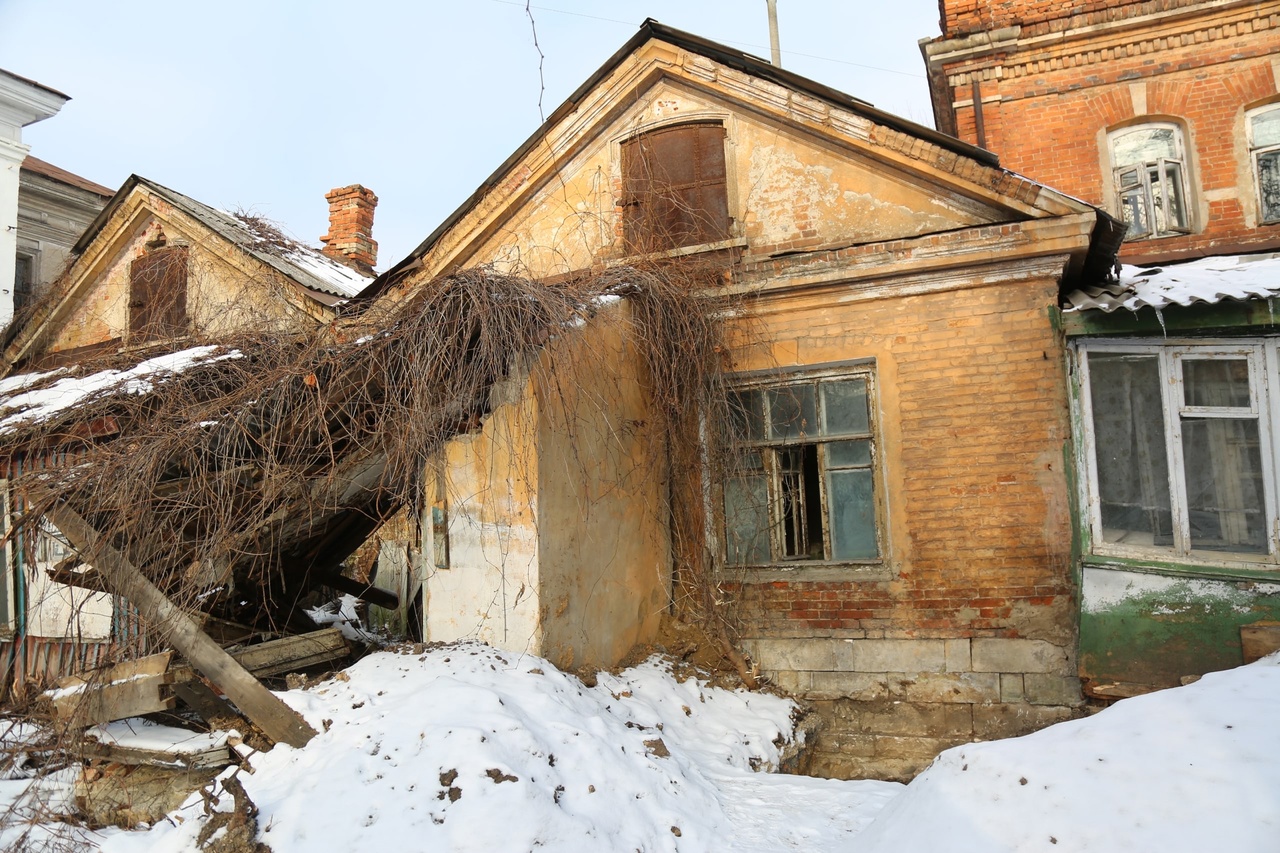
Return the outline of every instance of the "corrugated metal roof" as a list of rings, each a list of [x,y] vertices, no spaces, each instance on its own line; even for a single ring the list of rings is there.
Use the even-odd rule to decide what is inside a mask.
[[[1174,305],[1215,304],[1224,301],[1242,301],[1271,298],[1280,294],[1280,252],[1254,255],[1225,255],[1154,267],[1122,266],[1118,280],[1078,289],[1066,295],[1067,311],[1100,310],[1108,314],[1122,308],[1134,312],[1146,307],[1161,309]]]

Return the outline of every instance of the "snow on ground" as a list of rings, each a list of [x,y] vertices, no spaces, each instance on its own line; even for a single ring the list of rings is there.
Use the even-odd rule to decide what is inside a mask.
[[[276,853],[340,850],[451,851],[783,851],[872,853],[1046,851],[1280,851],[1280,727],[1273,722],[1280,702],[1280,655],[1179,688],[1124,701],[1095,716],[1015,739],[949,749],[911,785],[823,780],[753,771],[778,760],[777,735],[789,730],[792,704],[776,697],[677,682],[657,660],[615,675],[601,674],[594,688],[538,659],[463,643],[414,654],[376,653],[326,683],[280,694],[320,732],[304,750],[278,748],[248,758],[253,772],[234,771],[260,810],[261,839]],[[198,795],[150,831],[95,833],[92,840],[110,853],[188,853],[205,821]]]

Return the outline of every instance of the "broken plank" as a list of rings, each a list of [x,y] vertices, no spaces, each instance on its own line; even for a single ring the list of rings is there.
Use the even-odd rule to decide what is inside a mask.
[[[223,720],[239,718],[239,713],[202,681],[196,678],[173,684],[172,689],[175,697],[191,708],[207,723],[213,724],[215,720]]]
[[[172,653],[167,652],[60,679],[57,688],[47,693],[55,717],[76,727],[85,727],[118,719],[172,709],[175,702],[164,688],[168,681],[166,672]]]
[[[209,748],[201,751],[181,753],[104,743],[87,739],[81,743],[80,751],[84,757],[101,758],[124,764],[170,767],[186,767],[194,769],[206,769],[221,768],[233,763],[229,747],[225,746]]]
[[[339,628],[330,627],[305,634],[291,636],[246,647],[227,649],[228,653],[251,674],[260,678],[296,671],[346,658],[350,651]],[[169,675],[173,682],[185,682],[193,677],[192,669],[184,666],[175,666]]]
[[[50,507],[46,515],[88,562],[97,568],[113,592],[127,598],[154,629],[164,633],[177,651],[224,692],[249,720],[273,740],[299,748],[305,745],[317,734],[299,715],[272,693],[203,632],[187,613],[175,605],[119,551],[103,539],[97,530],[66,504]]]

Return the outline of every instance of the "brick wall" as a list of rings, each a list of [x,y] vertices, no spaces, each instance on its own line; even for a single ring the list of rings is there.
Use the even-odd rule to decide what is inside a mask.
[[[1102,29],[1048,45],[1027,44],[1028,29],[998,52],[952,59],[942,64],[940,99],[953,104],[957,136],[979,142],[973,83],[977,79],[983,119],[982,142],[1000,156],[1002,166],[1116,212],[1110,169],[1105,162],[1106,130],[1151,119],[1175,121],[1182,126],[1189,161],[1187,179],[1194,202],[1191,235],[1128,242],[1121,255],[1128,262],[1158,261],[1280,246],[1280,225],[1257,225],[1255,189],[1245,138],[1244,111],[1278,95],[1274,58],[1280,54],[1280,10],[1273,5],[1249,4],[1230,9],[1208,8],[1172,20],[1161,19],[1140,27]],[[1005,18],[992,18],[991,27],[1006,26],[1022,13],[1032,22],[1048,8],[1074,4],[1027,2],[1011,4],[947,2],[945,6],[959,33],[984,10],[998,9]],[[1107,3],[1107,14],[1137,16],[1187,3]]]
[[[1022,27],[1024,36],[1035,35],[1094,25],[1136,15],[1144,15],[1196,5],[1204,0],[1081,0],[939,0],[943,33],[945,38],[954,38],[992,29],[1017,25]]]
[[[754,657],[783,685],[818,702],[829,725],[819,738],[814,770],[825,775],[909,778],[942,748],[971,740],[1023,732],[1069,717],[1081,694],[1074,673],[1074,626],[1064,449],[1068,433],[1064,368],[1050,310],[1057,298],[1056,281],[1042,280],[849,303],[832,296],[791,298],[765,310],[752,335],[774,343],[743,363],[745,369],[875,358],[879,388],[880,448],[887,499],[888,558],[881,573],[869,580],[806,580],[802,568],[792,580],[775,578],[730,584]]]

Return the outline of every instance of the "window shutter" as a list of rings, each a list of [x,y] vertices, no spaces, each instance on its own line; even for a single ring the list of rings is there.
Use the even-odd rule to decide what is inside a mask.
[[[624,143],[622,149],[624,236],[629,250],[643,252],[664,250],[719,241],[729,237],[730,221],[726,187],[725,132],[722,125],[705,123],[666,127],[639,136]]]
[[[129,328],[130,339],[151,340],[176,336],[187,332],[187,295],[188,263],[186,247],[170,247],[155,250],[134,260],[130,270]]]

